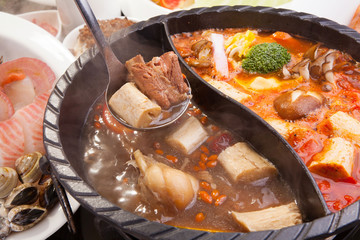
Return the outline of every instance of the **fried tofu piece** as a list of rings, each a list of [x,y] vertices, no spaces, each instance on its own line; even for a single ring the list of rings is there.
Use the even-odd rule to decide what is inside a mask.
[[[360,143],[360,121],[352,117],[349,114],[339,111],[334,114],[322,124],[325,124],[328,129],[330,130],[332,135],[342,137],[350,141],[354,141],[359,147]]]
[[[195,150],[208,138],[208,134],[198,119],[192,116],[183,123],[175,132],[171,133],[169,137],[166,140],[168,144],[181,151],[186,154],[191,154]]]
[[[243,102],[242,101],[247,99],[250,98],[250,95],[242,92],[235,88],[231,85],[224,81],[222,81],[210,80],[209,82],[212,86],[216,88],[223,93],[228,96],[234,99],[239,102]]]
[[[274,165],[266,159],[254,151],[247,143],[243,142],[239,142],[234,145],[227,148],[219,154],[218,159],[222,165],[234,182],[241,181],[254,181],[268,176],[272,176],[277,174],[278,172]]]
[[[118,115],[131,125],[135,127],[147,127],[160,115],[161,111],[160,106],[153,102],[138,89],[137,88],[134,83],[126,83],[118,90],[113,94],[109,101],[109,105],[112,109]]]
[[[324,148],[321,152],[314,155],[313,160],[309,166],[309,170],[314,173],[330,178],[334,180],[342,180],[346,179],[351,176],[354,163],[354,146],[348,141],[340,137],[326,139]]]
[[[252,232],[253,231],[260,231],[267,230],[278,229],[291,226],[302,223],[302,217],[298,207],[293,201],[291,203],[284,205],[269,208],[257,211],[247,212],[238,212],[232,211],[231,213],[234,220],[246,231]]]
[[[290,135],[293,131],[298,130],[300,127],[293,123],[288,122],[278,119],[265,119],[266,121],[286,139],[288,139]]]

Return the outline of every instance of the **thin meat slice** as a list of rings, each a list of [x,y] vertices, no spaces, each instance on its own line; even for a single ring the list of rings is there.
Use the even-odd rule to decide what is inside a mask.
[[[126,66],[129,73],[127,78],[131,81],[135,82],[141,91],[151,99],[153,100],[164,109],[168,109],[172,106],[183,101],[188,97],[186,93],[189,89],[182,76],[180,66],[177,57],[172,51],[159,57],[154,57],[150,62],[146,63],[141,55],[138,55],[126,62]]]
[[[23,77],[21,78],[15,76],[23,75],[31,79],[36,95],[39,95],[51,89],[54,83],[56,78],[54,73],[48,65],[42,61],[34,58],[25,57],[14,60],[6,62],[0,65],[0,87],[4,87],[8,84],[12,82],[24,79]]]
[[[34,102],[19,110],[14,114],[13,118],[17,120],[21,125],[23,129],[24,135],[24,154],[31,153],[37,151],[43,153],[45,153],[43,142],[43,118],[46,105],[49,97],[49,93],[44,93],[35,98]]]
[[[10,100],[6,94],[2,91],[0,89],[0,121],[3,121],[9,119],[14,113],[14,108]]]
[[[0,122],[0,166],[13,167],[14,169],[16,159],[20,157],[24,154],[24,134],[23,129],[20,123],[15,119],[12,118],[5,121]]]

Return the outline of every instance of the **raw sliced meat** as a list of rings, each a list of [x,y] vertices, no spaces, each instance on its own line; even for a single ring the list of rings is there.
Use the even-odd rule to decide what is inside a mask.
[[[0,122],[0,166],[15,167],[15,160],[20,157],[24,154],[24,134],[23,129],[19,122],[15,119],[12,118],[5,121]]]
[[[48,65],[40,60],[33,58],[29,58],[25,57],[21,58],[15,60],[6,62],[0,65],[0,87],[4,87],[5,85],[18,80],[22,80],[23,78],[12,77],[15,75],[24,75],[32,80],[36,95],[39,95],[51,89],[53,85],[56,78],[54,73]]]
[[[35,93],[34,86],[30,78],[29,77],[25,77],[24,79],[12,82],[4,86],[4,92],[8,97],[13,105],[15,111],[33,102],[34,99],[36,95]]]
[[[12,118],[17,120],[23,128],[24,134],[24,154],[31,153],[35,151],[38,151],[44,154],[45,152],[43,141],[43,120],[45,108],[49,97],[49,92],[40,95],[35,98],[34,102],[21,109],[17,111]]]
[[[0,121],[3,121],[9,119],[14,113],[14,108],[10,100],[6,94],[0,90]]]

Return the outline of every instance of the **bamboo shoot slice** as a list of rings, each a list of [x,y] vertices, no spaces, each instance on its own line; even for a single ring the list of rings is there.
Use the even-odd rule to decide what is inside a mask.
[[[117,91],[113,95],[109,100],[109,104],[113,111],[126,121],[133,126],[138,128],[150,126],[151,122],[157,119],[161,113],[161,109],[160,106],[153,102],[138,89],[137,88],[134,83],[126,83]]]
[[[237,212],[233,211],[231,212],[232,216],[237,223],[246,231],[262,231],[267,230],[278,229],[302,223],[302,217],[300,212],[296,204],[293,202],[288,204],[269,208],[257,211],[247,212]]]

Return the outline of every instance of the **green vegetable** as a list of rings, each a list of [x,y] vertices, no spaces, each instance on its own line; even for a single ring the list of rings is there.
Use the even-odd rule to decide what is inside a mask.
[[[260,73],[264,74],[274,72],[280,69],[291,60],[291,56],[288,51],[284,47],[277,43],[263,43],[254,46],[250,48],[244,59],[242,63],[242,68],[249,72],[254,73]]]

